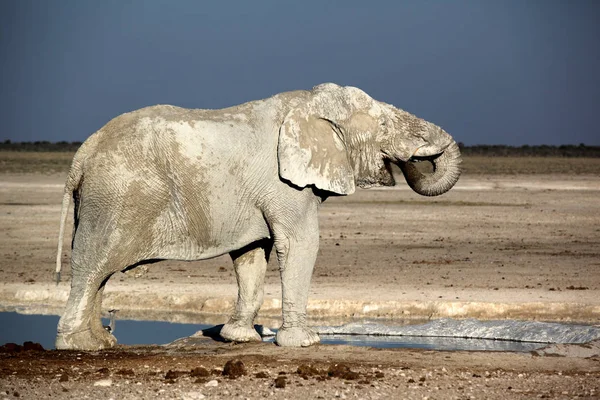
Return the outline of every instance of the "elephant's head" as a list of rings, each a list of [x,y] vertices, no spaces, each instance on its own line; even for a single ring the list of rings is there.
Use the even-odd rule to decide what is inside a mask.
[[[313,185],[320,189],[340,194],[352,194],[356,186],[365,187],[385,185],[389,186],[395,183],[388,166],[389,161],[399,165],[410,187],[419,194],[430,196],[440,195],[452,188],[459,178],[461,161],[459,149],[452,137],[439,127],[386,103],[376,101],[359,89],[327,83],[317,86],[289,111],[280,128],[278,153],[280,176],[298,187]],[[433,166],[433,173],[421,173],[414,164],[419,161],[430,161]]]

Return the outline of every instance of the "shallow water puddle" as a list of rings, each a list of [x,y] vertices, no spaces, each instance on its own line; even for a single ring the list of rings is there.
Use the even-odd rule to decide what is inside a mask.
[[[343,344],[357,346],[366,346],[378,348],[414,348],[451,351],[463,350],[472,351],[505,351],[524,352],[543,347],[545,343],[535,343],[498,340],[438,337],[392,336],[378,336],[359,334],[321,334],[321,342],[325,344]],[[205,324],[189,324],[158,321],[116,320],[114,335],[118,338],[118,344],[136,345],[147,344],[167,344],[184,337],[190,336],[200,330],[207,329],[213,326]],[[46,349],[54,349],[54,342],[59,316],[53,315],[42,315],[22,314],[15,312],[0,312],[0,344],[12,342],[21,344],[26,341],[38,342]],[[274,336],[268,336],[263,340],[269,342],[274,341]],[[108,325],[109,321],[103,318],[103,324]]]
[[[46,349],[53,349],[59,316],[55,315],[40,315],[22,314],[15,312],[0,312],[0,345],[9,342],[21,344],[26,341],[38,342]],[[208,328],[212,325],[196,324],[186,324],[157,321],[117,320],[114,333],[119,344],[137,345],[148,344],[164,344],[169,343],[179,338],[192,335],[199,330]],[[103,319],[103,325],[109,325],[109,319]]]
[[[456,351],[495,351],[528,352],[546,346],[546,344],[480,339],[455,338],[433,337],[383,336],[357,335],[321,335],[321,342],[328,344],[344,344],[356,346],[366,346],[378,348],[413,348],[433,350]]]

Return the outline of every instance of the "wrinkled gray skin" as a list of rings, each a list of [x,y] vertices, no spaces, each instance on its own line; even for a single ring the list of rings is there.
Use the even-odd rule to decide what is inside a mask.
[[[224,339],[239,342],[261,340],[252,323],[263,300],[263,282],[269,254],[274,245],[280,268],[283,296],[283,323],[275,340],[281,346],[308,346],[319,341],[318,335],[306,325],[306,311],[309,286],[319,244],[318,207],[328,196],[352,194],[356,188],[395,184],[386,162],[399,163],[411,187],[420,194],[432,196],[447,192],[459,178],[460,153],[454,140],[439,127],[392,106],[372,99],[360,89],[327,83],[307,91],[294,91],[220,110],[196,110],[164,105],[150,107],[124,114],[114,119],[86,140],[74,157],[65,188],[61,227],[61,244],[70,197],[75,200],[75,221],[71,261],[72,279],[70,296],[59,324],[56,345],[58,349],[97,350],[113,346],[117,341],[101,324],[100,316],[103,287],[112,274],[142,262],[164,259],[201,260],[229,253],[233,260],[239,291],[236,309],[220,333]],[[434,173],[422,174],[415,169],[412,160],[432,159]],[[56,266],[59,274],[61,249],[60,243]]]

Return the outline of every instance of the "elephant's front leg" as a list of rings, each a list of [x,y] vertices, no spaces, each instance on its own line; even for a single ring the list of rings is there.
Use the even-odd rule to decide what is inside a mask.
[[[235,251],[230,254],[233,260],[236,277],[238,285],[238,297],[236,307],[233,315],[221,330],[220,335],[225,339],[236,342],[262,341],[261,337],[254,328],[254,320],[258,312],[263,300],[264,284],[264,279],[272,244],[272,240],[264,240],[252,244],[242,249]]]
[[[282,285],[282,303],[283,323],[276,336],[276,343],[281,346],[309,346],[320,341],[318,334],[307,326],[306,315],[307,304],[311,278],[318,251],[319,239],[319,232],[317,214],[317,207],[311,208],[290,230],[290,226],[275,226],[275,245],[279,262]]]

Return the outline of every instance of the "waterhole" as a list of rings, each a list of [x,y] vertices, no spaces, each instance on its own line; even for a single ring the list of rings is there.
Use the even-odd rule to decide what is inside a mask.
[[[375,323],[371,321],[357,321],[341,326],[318,326],[314,328],[320,333],[322,344],[337,345],[367,346],[377,348],[413,348],[450,351],[500,351],[523,352],[531,351],[545,346],[549,343],[581,343],[600,338],[600,328],[586,325],[572,325],[531,321],[504,321],[450,320],[446,319],[419,324],[390,325],[389,323]],[[182,323],[120,319],[114,321],[114,334],[120,344],[131,345],[158,344],[163,345],[187,337],[201,330],[214,330],[214,324]],[[53,349],[59,315],[24,314],[16,312],[0,312],[0,344],[11,342],[21,344],[26,341],[38,342],[46,349]],[[269,342],[274,341],[273,331],[260,329],[265,335],[262,341]],[[109,319],[103,319],[103,325],[110,325]]]

